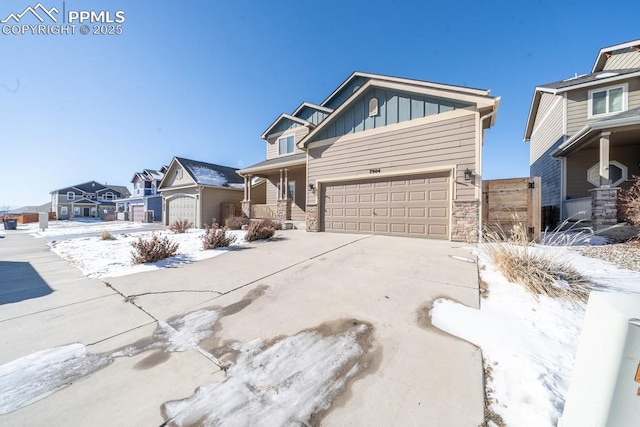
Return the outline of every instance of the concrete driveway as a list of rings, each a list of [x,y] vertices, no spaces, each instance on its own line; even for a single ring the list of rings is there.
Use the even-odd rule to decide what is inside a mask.
[[[200,343],[198,349],[165,354],[147,351],[114,360],[111,364],[36,402],[0,416],[2,425],[162,425],[161,407],[164,402],[189,397],[197,387],[224,380],[226,374],[213,363],[209,353],[219,356],[230,343],[290,336],[307,329],[316,329],[347,318],[370,324],[373,332],[362,372],[352,379],[327,412],[312,422],[330,426],[358,425],[375,426],[477,426],[482,424],[484,411],[481,355],[479,349],[429,326],[428,306],[437,297],[447,297],[478,308],[477,264],[469,249],[460,244],[430,240],[358,235],[282,231],[274,241],[255,243],[211,259],[176,268],[101,280],[83,278],[78,271],[47,250],[43,241],[23,234],[10,234],[0,241],[0,289],[12,288],[12,292],[0,294],[0,365],[40,350],[76,342],[84,344],[90,353],[103,353],[148,340],[155,332],[158,322],[204,308],[219,308],[221,313],[211,337]]]

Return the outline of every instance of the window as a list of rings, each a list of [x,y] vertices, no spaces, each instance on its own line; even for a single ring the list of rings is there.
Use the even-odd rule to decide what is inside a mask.
[[[81,215],[81,208],[79,207],[74,207],[74,215],[79,216]]]
[[[378,102],[377,98],[373,97],[369,102],[369,117],[373,117],[378,115]]]
[[[627,109],[627,94],[628,84],[619,86],[606,88],[589,91],[588,117],[617,113]]]
[[[67,200],[69,201],[73,201],[75,198],[75,193],[73,192],[68,192],[67,195]]]
[[[626,180],[628,176],[628,168],[622,164],[614,160],[609,162],[609,183],[602,183],[606,185],[617,186]],[[588,181],[595,186],[600,186],[600,166],[599,162],[588,169],[587,173],[587,177]]]
[[[178,178],[178,180],[182,178],[183,174],[183,172],[181,168],[177,168],[179,169],[176,169],[176,174],[175,176],[177,180]]]
[[[68,215],[68,207],[64,206],[63,205],[60,209],[60,213],[63,217],[64,216]]]
[[[103,200],[113,200],[114,198],[114,194],[111,192],[106,192],[108,193],[103,194]]]
[[[292,135],[284,137],[278,139],[278,155],[280,155],[289,154],[294,152],[294,137],[295,136]]]

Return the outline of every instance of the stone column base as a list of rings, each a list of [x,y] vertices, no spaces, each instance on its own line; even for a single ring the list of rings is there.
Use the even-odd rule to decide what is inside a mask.
[[[590,190],[592,199],[592,214],[591,219],[593,228],[596,229],[617,224],[617,195],[620,188],[615,187],[613,188],[595,188]]]
[[[251,217],[251,205],[252,205],[251,201],[242,201],[241,203],[242,213],[242,217],[246,219],[250,219]]]
[[[307,204],[306,209],[306,216],[305,220],[306,224],[306,231],[316,232],[320,231],[319,228],[319,222],[317,212],[317,205],[313,204]]]
[[[291,219],[291,199],[283,199],[277,201],[276,219],[281,222]]]
[[[470,243],[478,243],[479,235],[479,201],[477,200],[464,201],[460,200],[453,201],[452,216],[452,221],[451,240],[456,241]]]

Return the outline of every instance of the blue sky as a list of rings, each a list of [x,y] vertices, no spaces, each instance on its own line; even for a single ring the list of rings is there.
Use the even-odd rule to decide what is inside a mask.
[[[49,191],[92,180],[128,186],[135,171],[167,165],[174,155],[236,167],[246,166],[264,160],[266,149],[260,135],[281,112],[291,112],[303,101],[319,103],[355,70],[489,89],[502,99],[495,127],[488,132],[484,152],[484,178],[528,176],[528,143],[521,142],[534,86],[590,71],[599,48],[640,37],[637,21],[640,4],[636,1],[601,2],[583,1],[379,1],[355,2],[241,1],[182,1],[178,2],[66,0],[65,10],[125,11],[122,35],[0,35],[0,158],[6,179],[0,187],[0,207],[41,204],[50,200]],[[0,6],[0,20],[37,4],[37,0],[3,0]],[[62,8],[62,0],[42,0],[42,6]],[[21,22],[38,23],[32,17]]]

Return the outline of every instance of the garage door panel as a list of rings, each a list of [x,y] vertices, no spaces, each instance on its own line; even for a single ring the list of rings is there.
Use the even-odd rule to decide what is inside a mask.
[[[142,222],[144,219],[144,206],[142,205],[135,205],[131,207],[132,213],[132,221],[137,222]]]
[[[170,224],[179,220],[186,220],[195,223],[195,218],[196,206],[194,198],[183,196],[177,197],[167,200],[167,205],[169,221]]]
[[[450,218],[449,183],[449,173],[384,178],[372,178],[363,180],[323,185],[325,196],[341,194],[341,203],[334,202],[335,197],[324,197],[325,205],[323,211],[323,227],[325,231],[372,233],[448,239]],[[343,210],[336,210],[339,206]]]

